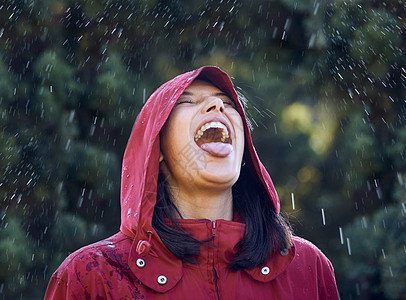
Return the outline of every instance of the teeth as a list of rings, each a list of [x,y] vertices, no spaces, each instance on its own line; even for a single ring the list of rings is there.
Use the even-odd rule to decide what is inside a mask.
[[[218,128],[222,129],[222,133],[221,142],[225,142],[229,137],[229,134],[226,126],[223,124],[219,122],[210,122],[205,124],[197,131],[197,132],[195,136],[195,141],[197,142],[201,137],[206,130],[210,128]]]

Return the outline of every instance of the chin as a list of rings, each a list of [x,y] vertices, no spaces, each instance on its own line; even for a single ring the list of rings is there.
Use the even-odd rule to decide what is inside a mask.
[[[229,170],[232,168],[225,168],[217,167],[215,168],[206,168],[205,170],[201,170],[199,176],[201,179],[209,185],[213,185],[213,184],[222,186],[223,185],[229,187],[233,186],[238,179],[240,174],[240,169],[238,168],[239,169]]]

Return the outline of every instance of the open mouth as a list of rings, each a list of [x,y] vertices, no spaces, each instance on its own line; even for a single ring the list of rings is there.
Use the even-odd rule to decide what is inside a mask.
[[[201,127],[196,133],[194,137],[195,142],[199,147],[212,155],[222,157],[226,156],[231,153],[233,149],[230,136],[228,129],[225,125],[220,122],[213,121],[203,124]]]
[[[194,138],[199,147],[203,144],[208,143],[215,142],[226,143],[230,144],[232,142],[231,141],[227,127],[223,124],[219,122],[210,122],[205,124],[204,124],[196,133]]]

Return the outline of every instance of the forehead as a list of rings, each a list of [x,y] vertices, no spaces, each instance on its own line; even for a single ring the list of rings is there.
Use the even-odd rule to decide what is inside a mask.
[[[229,96],[228,95],[211,83],[207,81],[198,79],[195,79],[185,90],[185,92],[191,93],[204,92],[223,94],[227,96]]]

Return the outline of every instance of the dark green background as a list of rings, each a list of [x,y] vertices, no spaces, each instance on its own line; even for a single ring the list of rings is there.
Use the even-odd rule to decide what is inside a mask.
[[[241,91],[249,100],[249,114],[252,118],[254,143],[278,190],[284,213],[288,215],[296,233],[314,242],[334,263],[341,299],[404,299],[406,292],[406,241],[405,223],[406,206],[406,125],[405,80],[406,9],[404,0],[374,1],[319,1],[315,0],[239,1],[119,1],[85,0],[6,1],[0,3],[0,299],[41,299],[51,274],[68,254],[81,246],[106,237],[118,231],[120,219],[119,196],[121,160],[133,123],[144,101],[160,84],[178,74],[208,64],[218,65],[230,74]]]

